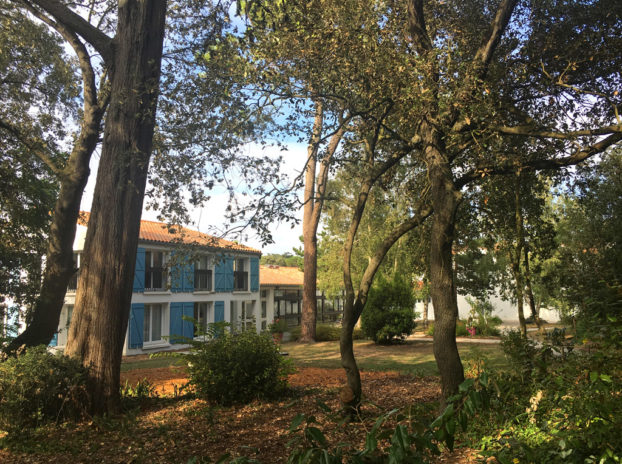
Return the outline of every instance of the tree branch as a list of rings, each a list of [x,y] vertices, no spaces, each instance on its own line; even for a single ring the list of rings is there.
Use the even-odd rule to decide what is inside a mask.
[[[577,137],[607,135],[614,133],[622,133],[622,124],[606,126],[595,129],[589,129],[565,132],[561,132],[545,130],[534,129],[534,127],[528,125],[511,127],[509,126],[491,126],[491,129],[505,135],[511,135],[526,136],[538,138],[549,138],[565,140],[573,139]]]
[[[433,49],[432,43],[427,33],[425,22],[425,18],[423,10],[423,0],[409,0],[407,5],[408,11],[408,23],[410,34],[417,52],[421,55]]]
[[[112,44],[112,39],[100,30],[96,28],[83,18],[56,0],[28,0],[32,3],[37,5],[51,15],[58,23],[62,24],[71,31],[79,35],[86,41],[94,47],[108,65],[112,64],[113,49]]]
[[[494,52],[498,45],[510,19],[518,0],[503,0],[500,4],[494,19],[490,27],[488,38],[484,41],[475,54],[474,60],[479,67],[480,65],[479,78],[483,78],[486,73]]]
[[[533,160],[521,163],[508,163],[504,165],[496,165],[492,164],[475,168],[461,176],[455,183],[457,188],[461,188],[471,182],[479,178],[489,175],[505,175],[512,174],[522,169],[532,169],[536,170],[557,169],[568,166],[575,165],[603,151],[622,140],[622,132],[616,132],[596,143],[579,149],[570,155],[561,158]]]
[[[14,136],[17,141],[23,145],[44,163],[54,174],[60,178],[64,177],[64,172],[62,168],[60,168],[46,152],[43,147],[46,147],[51,150],[51,149],[43,139],[37,140],[33,140],[17,127],[6,121],[0,119],[0,128],[5,130]]]

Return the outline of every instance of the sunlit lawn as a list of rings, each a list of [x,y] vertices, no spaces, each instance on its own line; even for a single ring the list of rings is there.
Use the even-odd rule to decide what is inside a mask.
[[[364,370],[387,371],[397,371],[403,373],[425,376],[430,375],[439,375],[432,351],[432,343],[428,341],[409,340],[402,344],[385,346],[377,345],[367,340],[354,341],[355,354],[359,367]],[[293,362],[298,367],[340,368],[339,343],[335,341],[312,344],[300,344],[293,342],[283,343],[282,350]],[[484,358],[488,367],[501,368],[505,366],[505,360],[499,344],[491,344],[459,343],[458,347],[462,361],[467,364],[472,360]],[[158,357],[151,359],[136,361],[128,360],[122,364],[122,371],[140,369],[166,367],[176,363],[176,359],[171,357]]]

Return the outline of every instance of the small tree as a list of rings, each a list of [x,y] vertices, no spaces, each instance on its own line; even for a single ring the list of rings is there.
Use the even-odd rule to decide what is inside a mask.
[[[361,319],[363,332],[377,344],[389,344],[398,339],[401,340],[412,333],[415,327],[413,307],[415,302],[411,286],[401,275],[397,274],[391,281],[385,280],[381,275],[370,291],[367,303]]]

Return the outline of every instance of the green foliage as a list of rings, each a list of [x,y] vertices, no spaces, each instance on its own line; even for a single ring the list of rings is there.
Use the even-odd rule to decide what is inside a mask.
[[[316,329],[316,342],[333,341],[339,341],[340,339],[342,329],[340,325],[336,324],[317,324]],[[292,340],[297,341],[300,337],[301,330],[300,326],[295,326],[290,332]],[[360,340],[364,338],[364,334],[360,328],[356,327],[353,331],[353,340]]]
[[[278,318],[272,322],[268,327],[268,331],[273,334],[281,334],[286,331],[288,327],[285,319],[278,319]]]
[[[392,281],[387,281],[381,276],[377,280],[369,293],[367,302],[361,318],[361,325],[364,334],[378,344],[389,344],[398,339],[402,339],[411,334],[415,327],[415,315],[413,311],[414,303],[414,298],[411,285],[397,274]]]
[[[261,256],[260,265],[271,265],[291,267],[296,267],[303,271],[303,259],[299,249],[293,249],[297,253],[294,255],[288,252],[281,254],[267,254]]]
[[[198,396],[212,402],[225,405],[248,403],[256,399],[269,399],[277,397],[285,393],[287,385],[287,376],[292,370],[287,360],[283,358],[269,334],[258,334],[253,330],[237,332],[223,330],[223,323],[211,324],[205,341],[192,341],[191,354],[184,356],[188,363],[189,384],[193,386]]]
[[[292,450],[288,459],[288,464],[299,464],[366,463],[370,464],[399,463],[427,463],[440,453],[439,445],[444,444],[452,451],[456,434],[459,428],[466,430],[470,418],[490,404],[490,388],[488,375],[484,373],[478,378],[468,379],[459,386],[459,393],[448,399],[448,404],[441,414],[429,424],[424,415],[407,407],[405,411],[394,409],[380,416],[367,432],[363,449],[359,449],[347,443],[331,444],[324,435],[315,417],[299,413],[293,420],[290,427],[291,438],[287,446]],[[326,412],[332,412],[328,406],[322,403],[320,407]],[[328,419],[339,420],[337,414],[331,414]],[[390,420],[394,425],[388,427],[384,425]]]
[[[503,348],[515,367],[512,371],[496,375],[496,383],[500,396],[493,400],[490,412],[477,419],[473,432],[474,446],[481,446],[484,455],[494,455],[502,464],[517,459],[521,462],[579,463],[608,463],[619,462],[622,457],[622,443],[619,439],[619,431],[622,426],[622,398],[619,393],[622,388],[622,372],[619,368],[620,352],[615,350],[569,351],[562,336],[559,343],[536,348],[534,343],[521,337],[518,330],[507,334],[503,339]]]
[[[85,415],[85,405],[89,404],[86,387],[88,371],[78,360],[48,352],[43,345],[28,350],[14,358],[8,358],[0,363],[0,429],[13,434],[19,434],[25,429],[34,428],[46,423],[77,419]]]
[[[485,336],[499,336],[500,332],[497,326],[501,325],[502,321],[498,316],[493,316],[494,306],[487,300],[474,300],[467,297],[467,301],[471,307],[469,319],[466,324],[470,327],[475,327],[477,334]]]

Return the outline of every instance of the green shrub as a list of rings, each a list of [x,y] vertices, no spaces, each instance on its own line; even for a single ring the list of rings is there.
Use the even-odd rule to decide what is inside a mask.
[[[475,327],[477,335],[490,336],[499,336],[501,331],[497,328],[503,321],[497,316],[493,316],[494,307],[490,301],[467,298],[467,301],[471,307],[470,313],[467,323],[469,327]]]
[[[21,432],[24,428],[34,428],[49,422],[59,422],[83,417],[88,400],[86,387],[88,371],[78,360],[61,355],[51,354],[43,345],[27,350],[16,358],[9,358],[0,363],[0,429],[12,434]]]
[[[203,342],[193,341],[190,355],[186,355],[188,365],[189,383],[194,387],[196,394],[200,397],[219,404],[226,405],[251,402],[255,399],[268,399],[277,397],[285,392],[287,385],[287,375],[292,372],[288,361],[284,359],[269,334],[258,334],[252,330],[233,333],[212,329],[220,335]]]
[[[333,324],[318,324],[316,327],[316,342],[333,341],[339,341],[342,329],[341,325]],[[301,331],[301,327],[296,325],[290,332],[291,340],[296,341],[300,339]],[[361,329],[356,326],[353,332],[353,339],[358,340],[363,339],[364,335]]]
[[[607,350],[578,354],[574,352],[563,358],[544,356],[550,347],[537,348],[514,333],[507,339],[504,348],[511,347],[512,356],[518,360],[522,353],[534,360],[529,380],[511,373],[503,373],[496,376],[498,397],[494,399],[490,412],[479,417],[472,432],[472,436],[475,441],[471,446],[480,448],[485,456],[495,456],[498,462],[596,463],[613,463],[622,461],[622,443],[620,439],[622,402],[622,372],[619,368],[620,351]]]
[[[361,318],[361,325],[364,334],[376,343],[383,344],[389,344],[398,339],[402,339],[411,334],[415,327],[414,299],[411,286],[400,275],[396,275],[392,281],[386,281],[381,275],[370,291],[366,305]]]

